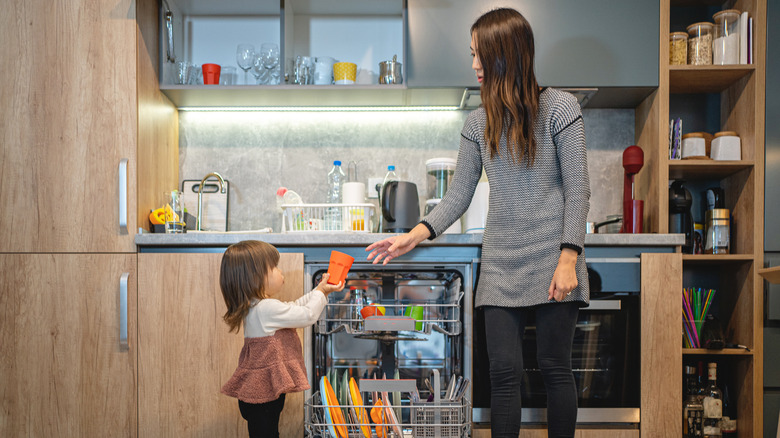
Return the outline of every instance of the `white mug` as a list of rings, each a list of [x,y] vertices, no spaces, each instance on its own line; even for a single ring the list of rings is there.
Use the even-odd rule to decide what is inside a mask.
[[[343,185],[343,202],[346,204],[361,204],[365,203],[366,191],[366,187],[364,183],[360,182],[345,182]]]

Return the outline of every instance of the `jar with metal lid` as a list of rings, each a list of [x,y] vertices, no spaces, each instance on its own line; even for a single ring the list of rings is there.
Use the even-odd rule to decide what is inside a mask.
[[[688,64],[693,65],[712,65],[712,36],[713,24],[708,22],[699,22],[687,26],[688,36]]]
[[[717,208],[706,211],[705,217],[706,227],[706,234],[704,254],[730,254],[730,225],[729,210],[724,208]]]
[[[685,65],[687,62],[687,54],[688,34],[685,32],[672,32],[669,36],[669,65]]]
[[[739,26],[739,11],[734,9],[719,11],[712,16],[715,22],[714,28],[713,51],[713,64],[720,65],[739,64],[739,47],[740,43]]]

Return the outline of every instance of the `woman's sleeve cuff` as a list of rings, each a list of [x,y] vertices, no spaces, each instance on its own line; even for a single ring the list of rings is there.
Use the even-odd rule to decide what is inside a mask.
[[[582,253],[582,247],[573,244],[567,243],[562,243],[560,246],[561,251],[565,248],[571,249],[576,251],[578,255]]]
[[[436,238],[437,237],[436,233],[433,228],[427,221],[423,220],[420,223],[424,225],[429,231],[430,235],[428,239],[428,240],[432,240]]]

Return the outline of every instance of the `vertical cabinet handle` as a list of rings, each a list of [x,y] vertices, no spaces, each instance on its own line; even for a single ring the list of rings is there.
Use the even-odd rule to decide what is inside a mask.
[[[120,313],[119,336],[119,342],[120,350],[125,351],[129,350],[128,337],[128,304],[127,300],[128,288],[128,283],[129,273],[126,272],[121,275],[120,280]]]
[[[128,179],[127,172],[128,162],[128,158],[121,158],[119,165],[118,179],[119,193],[119,225],[121,234],[127,234],[128,202],[127,204],[128,195],[127,197]]]

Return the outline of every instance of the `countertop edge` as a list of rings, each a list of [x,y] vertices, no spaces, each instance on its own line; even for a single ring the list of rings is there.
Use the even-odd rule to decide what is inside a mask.
[[[225,247],[243,240],[257,240],[264,241],[276,246],[314,247],[321,246],[367,246],[372,243],[396,235],[383,233],[310,233],[306,234],[254,232],[208,232],[177,234],[160,234],[144,233],[135,235],[135,243],[139,248],[152,247]],[[587,234],[585,238],[585,246],[631,246],[664,247],[684,245],[684,234],[661,234],[644,233],[640,234]],[[420,246],[482,246],[482,233],[473,234],[443,234],[432,241],[428,240],[421,242]]]

